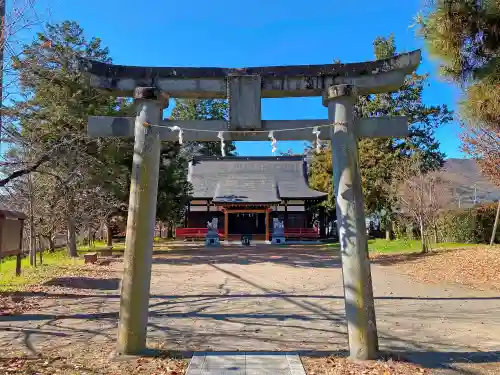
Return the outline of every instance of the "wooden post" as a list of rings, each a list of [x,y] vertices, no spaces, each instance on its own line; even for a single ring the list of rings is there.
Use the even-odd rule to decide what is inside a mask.
[[[187,207],[185,214],[184,223],[184,228],[188,228],[188,218],[190,211],[190,202],[188,202]]]
[[[320,238],[324,238],[326,236],[325,225],[325,207],[323,206],[319,206],[319,223],[320,221],[319,228],[319,232]]]
[[[490,246],[493,246],[495,239],[497,229],[500,215],[500,199],[499,199],[494,223],[493,228],[492,234],[490,242]]]
[[[365,223],[364,205],[359,167],[357,145],[357,137],[353,131],[354,117],[354,106],[356,98],[356,88],[349,85],[330,86],[325,92],[323,97],[324,103],[328,108],[329,118],[334,125],[331,131],[333,168],[333,179],[336,201],[336,207],[338,228],[341,251],[345,304],[350,356],[359,360],[375,359],[378,353],[378,343],[370,265],[368,254],[368,243],[366,234]]]
[[[265,211],[265,241],[268,242],[269,242],[269,213],[270,209],[268,207]]]
[[[225,242],[228,243],[229,241],[228,223],[228,211],[227,209],[223,209],[224,215],[224,226],[225,238]]]
[[[284,221],[284,229],[285,231],[288,227],[288,202],[287,200],[283,201],[285,202]]]
[[[159,93],[153,88],[138,87],[134,92],[137,114],[135,122],[135,132],[134,153],[131,180],[124,259],[124,270],[121,290],[117,353],[118,355],[139,354],[145,352],[148,318],[148,309],[149,305],[153,239],[155,229],[156,209],[160,156],[160,144],[159,128],[149,125],[159,123],[162,117],[163,110],[168,104],[158,97]]]

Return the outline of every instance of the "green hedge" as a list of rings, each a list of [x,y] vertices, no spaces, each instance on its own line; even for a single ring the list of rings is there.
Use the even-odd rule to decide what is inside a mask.
[[[470,243],[489,243],[493,228],[497,206],[497,204],[491,204],[479,205],[471,208],[454,210],[443,213],[439,219],[438,230],[440,241],[445,242]],[[500,242],[500,231],[497,229],[496,238],[496,243]]]
[[[471,208],[451,210],[443,213],[438,220],[437,238],[439,242],[466,243],[489,243],[493,227],[497,206],[496,202],[477,206]],[[397,239],[419,239],[420,235],[418,227],[413,224],[411,220],[403,216],[399,216],[394,219],[394,232]],[[435,235],[435,231],[427,225],[426,230],[426,237],[434,241]],[[500,243],[500,226],[496,234],[495,243]]]

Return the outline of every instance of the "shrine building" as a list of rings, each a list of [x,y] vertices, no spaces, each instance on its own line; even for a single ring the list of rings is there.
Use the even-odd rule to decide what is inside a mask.
[[[315,206],[326,198],[328,194],[311,189],[308,185],[307,166],[305,156],[252,157],[229,157],[197,157],[189,165],[188,178],[193,188],[192,197],[187,208],[183,228],[177,228],[176,237],[182,238],[203,239],[207,231],[207,223],[214,218],[218,218],[218,229],[221,240],[239,240],[242,235],[251,235],[254,240],[270,240],[273,229],[273,218],[277,218],[284,223],[286,237],[298,239],[317,239],[319,235],[317,228],[313,228],[310,207]]]

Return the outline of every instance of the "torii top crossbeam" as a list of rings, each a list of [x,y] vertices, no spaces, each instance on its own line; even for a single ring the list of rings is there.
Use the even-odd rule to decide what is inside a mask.
[[[109,64],[87,60],[81,60],[81,68],[90,75],[92,86],[110,91],[116,95],[131,96],[136,87],[155,87],[175,98],[228,98],[228,77],[253,76],[261,80],[260,98],[321,96],[325,89],[333,85],[346,84],[355,86],[360,94],[365,94],[395,91],[402,85],[405,75],[411,73],[418,67],[421,57],[420,50],[407,53],[398,55],[388,59],[364,62],[342,64],[308,65],[236,68],[194,67],[140,67]]]

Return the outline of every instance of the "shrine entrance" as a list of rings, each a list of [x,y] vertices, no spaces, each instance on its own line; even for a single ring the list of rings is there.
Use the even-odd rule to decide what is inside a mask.
[[[262,238],[265,234],[265,213],[232,213],[228,215],[229,222],[228,225],[229,233],[238,235],[243,234],[262,235]]]
[[[268,241],[270,240],[270,218],[271,208],[269,207],[250,208],[243,206],[227,206],[222,208],[222,212],[224,213],[224,231],[226,240],[240,240],[241,235],[252,235],[252,239]]]

